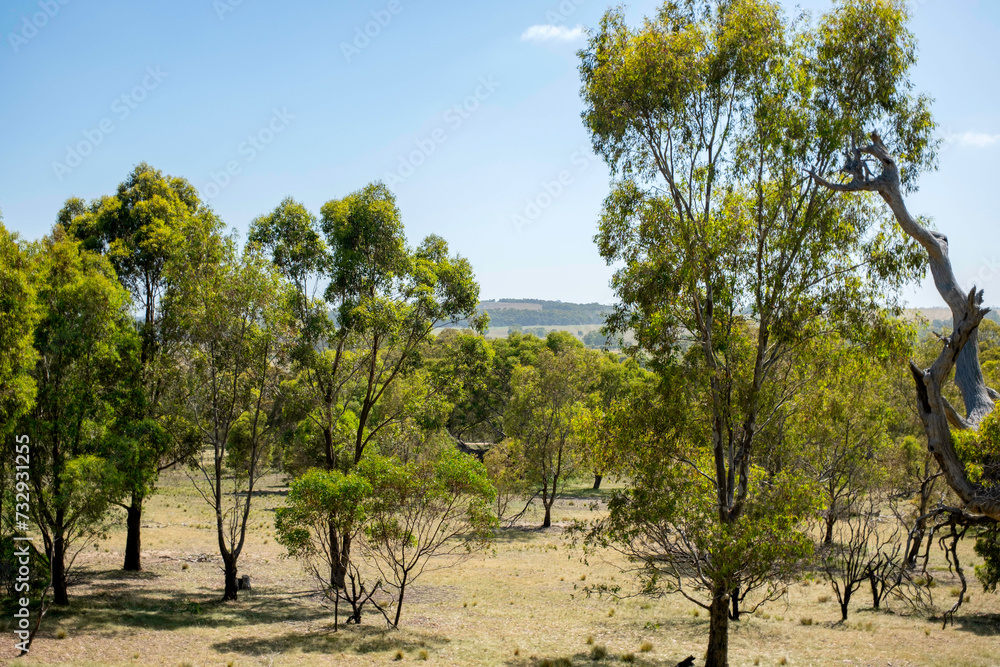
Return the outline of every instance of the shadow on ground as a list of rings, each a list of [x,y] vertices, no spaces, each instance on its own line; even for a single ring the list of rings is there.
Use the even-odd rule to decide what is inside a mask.
[[[996,636],[1000,635],[1000,614],[969,614],[956,616],[954,627],[960,630],[970,632],[977,635],[984,636]]]
[[[640,667],[675,667],[685,656],[674,659],[656,659],[642,654],[628,654],[629,658],[620,655],[608,653],[604,658],[595,658],[591,652],[579,652],[575,654],[560,656],[522,656],[513,658],[503,663],[509,667],[571,667],[575,665],[592,664],[628,664]]]
[[[255,594],[245,595],[235,602],[222,602],[219,589],[202,587],[194,591],[179,591],[175,589],[145,586],[138,588],[129,587],[127,577],[103,577],[99,574],[86,579],[112,579],[102,582],[99,590],[80,593],[78,587],[70,588],[70,605],[66,608],[50,607],[47,616],[73,627],[78,632],[113,633],[122,628],[131,628],[168,631],[191,627],[236,627],[246,625],[281,623],[293,618],[298,622],[310,623],[325,620],[328,615],[321,607],[303,603],[310,594],[275,596]]]
[[[360,654],[399,651],[410,653],[423,648],[431,651],[448,643],[448,639],[419,633],[388,630],[383,627],[362,625],[358,626],[342,626],[337,632],[333,632],[332,627],[320,632],[291,632],[280,636],[263,639],[237,638],[213,644],[211,648],[223,653],[240,653],[250,655],[257,655],[298,650],[304,653],[333,653],[350,652]]]

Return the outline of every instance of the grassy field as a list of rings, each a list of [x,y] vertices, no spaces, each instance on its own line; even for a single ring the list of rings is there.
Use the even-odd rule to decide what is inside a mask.
[[[222,574],[211,516],[182,471],[165,474],[159,492],[149,501],[144,520],[144,571],[135,575],[120,572],[125,533],[121,530],[79,557],[77,582],[70,589],[71,607],[49,612],[29,657],[12,665],[192,665],[205,666],[382,665],[397,661],[444,665],[533,667],[543,665],[623,664],[670,666],[689,655],[702,656],[707,638],[707,615],[682,598],[611,600],[582,594],[588,584],[626,581],[611,552],[587,558],[567,540],[564,528],[570,520],[590,518],[603,494],[576,487],[557,502],[553,515],[558,525],[544,532],[533,527],[541,517],[527,516],[525,526],[502,532],[490,553],[427,575],[415,584],[404,605],[400,631],[386,631],[379,617],[367,616],[365,624],[333,630],[332,614],[318,604],[310,581],[297,562],[286,558],[273,536],[273,509],[283,501],[281,480],[272,479],[258,500],[240,571],[253,577],[254,591],[234,603],[221,603]],[[949,629],[930,619],[867,611],[864,588],[847,624],[838,623],[840,613],[828,584],[807,577],[761,613],[732,624],[731,665],[934,665],[954,667],[1000,665],[1000,599],[971,582],[972,598]],[[935,549],[936,601],[939,607],[951,606],[955,582]],[[9,619],[4,621],[7,640],[0,651],[0,663],[8,664],[13,656]],[[967,543],[965,559],[971,573],[971,545]],[[591,660],[603,647],[607,657],[600,661]]]

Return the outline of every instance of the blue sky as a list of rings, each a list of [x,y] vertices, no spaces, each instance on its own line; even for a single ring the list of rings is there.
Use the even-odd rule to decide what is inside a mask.
[[[190,180],[230,226],[244,232],[249,221],[290,194],[316,212],[325,201],[342,196],[375,179],[388,179],[397,195],[410,241],[438,232],[475,265],[484,298],[517,297],[612,302],[609,273],[592,244],[600,204],[608,188],[606,168],[592,155],[582,124],[575,51],[583,44],[582,27],[594,26],[609,2],[593,0],[510,1],[489,3],[382,0],[337,3],[249,0],[174,0],[170,2],[59,0],[4,0],[0,5],[0,81],[3,85],[0,203],[6,226],[31,239],[48,232],[63,201],[71,195],[89,199],[112,192],[137,161]],[[995,168],[1000,155],[1000,4],[997,0],[918,1],[912,26],[920,42],[920,62],[914,77],[919,89],[932,94],[945,145],[938,172],[925,177],[909,205],[915,213],[932,216],[951,239],[952,256],[961,280],[987,288],[987,302],[1000,304],[1000,245]],[[940,305],[932,285],[913,288],[908,300],[915,305]],[[628,4],[633,20],[653,12],[658,2],[648,0]],[[802,1],[798,5],[823,10],[829,0]]]

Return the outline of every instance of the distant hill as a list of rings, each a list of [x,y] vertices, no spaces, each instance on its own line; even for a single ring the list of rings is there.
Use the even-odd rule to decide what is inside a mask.
[[[479,310],[490,314],[490,327],[531,326],[599,325],[604,323],[605,314],[611,311],[612,306],[596,303],[582,304],[558,301],[551,301],[535,299],[502,299],[494,301],[484,301],[479,304]]]
[[[942,307],[935,307],[931,308],[923,308],[907,309],[903,315],[910,318],[916,318],[919,316],[927,322],[920,327],[921,336],[925,330],[929,329],[939,332],[946,331],[950,331],[952,327],[952,318],[950,309]],[[1000,309],[993,307],[985,318],[992,320],[1000,325]]]

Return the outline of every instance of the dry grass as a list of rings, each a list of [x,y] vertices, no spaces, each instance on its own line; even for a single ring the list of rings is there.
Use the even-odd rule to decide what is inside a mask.
[[[604,650],[603,664],[629,662],[650,667],[671,667],[688,655],[702,656],[707,642],[708,614],[692,615],[691,604],[681,597],[612,599],[585,595],[585,586],[625,582],[613,553],[591,554],[587,559],[567,541],[562,528],[571,520],[589,518],[593,494],[580,488],[555,505],[553,528],[544,532],[530,526],[506,531],[497,539],[495,554],[478,556],[456,567],[435,572],[414,583],[403,610],[401,630],[390,632],[372,615],[360,626],[343,626],[334,634],[331,613],[319,605],[299,564],[286,558],[273,536],[273,509],[282,502],[280,481],[273,480],[256,501],[240,570],[253,578],[254,592],[233,603],[220,603],[222,581],[211,515],[182,472],[165,474],[161,491],[149,500],[144,518],[144,572],[129,575],[120,571],[125,532],[114,531],[106,542],[80,556],[79,583],[70,588],[71,605],[67,610],[51,609],[24,665],[138,666],[221,665],[289,667],[319,665],[386,665],[400,655],[402,661],[442,665],[530,667],[591,664],[592,651]],[[996,664],[1000,622],[996,596],[978,593],[948,630],[925,618],[872,612],[861,590],[847,624],[839,623],[839,606],[818,601],[830,586],[818,577],[809,586],[791,585],[788,596],[731,625],[731,663],[734,667],[754,664],[843,665],[846,657],[856,664],[979,667]],[[958,584],[939,555],[932,549],[937,604],[951,606],[950,588]],[[12,641],[0,646],[0,665],[13,659]],[[967,572],[975,561],[968,542],[962,546]],[[0,619],[0,628],[9,638],[10,620]],[[528,522],[540,523],[540,516],[528,516]]]

